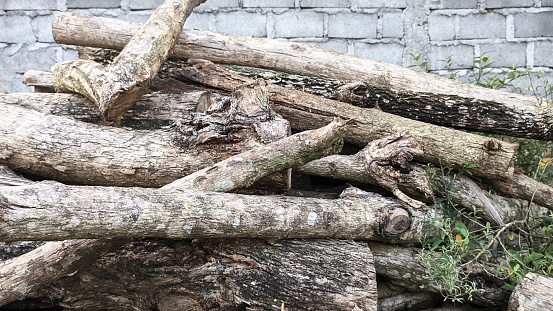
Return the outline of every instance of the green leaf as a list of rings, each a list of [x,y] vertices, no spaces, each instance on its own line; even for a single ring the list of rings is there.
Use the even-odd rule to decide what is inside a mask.
[[[459,234],[463,236],[463,237],[467,237],[469,233],[467,228],[466,227],[464,223],[457,221],[455,224],[455,228]]]

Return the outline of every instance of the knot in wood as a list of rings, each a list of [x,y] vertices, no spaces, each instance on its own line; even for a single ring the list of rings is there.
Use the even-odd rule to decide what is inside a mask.
[[[388,211],[387,215],[384,215],[385,219],[385,224],[383,232],[388,235],[397,235],[402,233],[406,231],[410,228],[411,224],[411,220],[410,215],[406,209],[399,207],[391,207]]]
[[[484,143],[484,145],[488,151],[496,151],[500,149],[501,148],[501,144],[497,140],[493,139],[490,139]]]

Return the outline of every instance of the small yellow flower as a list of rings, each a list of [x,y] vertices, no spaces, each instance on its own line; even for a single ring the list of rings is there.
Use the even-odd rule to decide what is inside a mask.
[[[550,164],[551,164],[552,159],[550,158],[544,158],[540,161],[539,166],[539,168],[543,170],[544,169]]]
[[[462,235],[457,234],[456,237],[456,242],[459,243],[461,248],[463,249],[465,248],[465,244],[464,242],[460,242],[463,240],[461,236]]]

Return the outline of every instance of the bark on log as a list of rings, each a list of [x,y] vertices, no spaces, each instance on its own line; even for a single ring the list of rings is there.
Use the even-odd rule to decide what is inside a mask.
[[[290,73],[364,83],[363,95],[370,101],[379,103],[389,101],[386,105],[390,111],[409,111],[416,115],[426,116],[425,121],[442,120],[462,128],[470,124],[469,120],[479,119],[478,130],[483,126],[490,130],[501,129],[501,134],[510,129],[509,133],[540,139],[553,140],[553,110],[549,107],[540,107],[535,97],[526,96],[469,85],[463,82],[449,79],[347,54],[322,49],[298,42],[287,42],[205,31],[183,30],[176,45],[171,52],[171,57],[188,58],[204,58],[215,62],[273,69]],[[54,40],[58,43],[117,49],[121,49],[141,24],[133,22],[64,13],[55,13],[53,25]]]
[[[506,197],[517,198],[523,199],[553,211],[553,188],[522,174],[514,174],[513,177],[506,181],[490,180],[488,182],[498,193]]]
[[[103,310],[158,310],[163,311],[186,310],[280,310],[283,304],[285,310],[359,310],[376,311],[376,284],[372,254],[365,243],[335,240],[281,241],[274,243],[257,240],[145,240],[133,242],[100,258],[92,267],[43,287],[31,297],[70,309]]]
[[[377,242],[368,242],[369,246],[375,259],[375,266],[377,275],[384,277],[394,284],[405,288],[414,292],[426,291],[440,293],[440,289],[431,284],[425,277],[428,273],[427,269],[418,256],[420,249],[413,247],[405,247],[397,245],[385,244]],[[477,283],[478,287],[486,291],[482,293],[478,292],[474,294],[472,303],[482,306],[499,307],[505,307],[511,292],[500,287],[506,282],[495,278],[488,275],[480,269],[471,271],[470,278]]]
[[[520,283],[515,288],[509,300],[508,311],[534,310],[549,311],[553,310],[553,305],[551,302],[551,294],[553,291],[553,279],[545,276],[534,273],[528,273]]]
[[[332,100],[322,98],[299,91],[292,90],[268,84],[268,93],[270,100],[274,102],[274,109],[285,118],[291,122],[292,128],[299,130],[318,128],[331,121],[333,116],[354,121],[350,127],[350,135],[344,138],[350,142],[364,147],[369,141],[401,132],[408,131],[419,139],[426,153],[417,159],[422,161],[439,164],[437,158],[449,158],[452,163],[471,163],[477,165],[473,172],[480,176],[493,176],[504,179],[512,175],[513,169],[512,163],[516,150],[516,145],[494,139],[434,126],[384,113],[377,109],[367,109],[359,108]],[[211,63],[199,60],[195,60],[189,65],[180,68],[176,64],[171,71],[170,76],[189,82],[200,83],[216,88],[229,91],[245,83],[252,83],[252,79],[230,73]]]
[[[425,212],[412,210],[400,201],[374,194],[361,198],[346,198],[335,200],[266,196],[252,196],[179,190],[167,191],[145,188],[125,188],[68,186],[54,182],[40,182],[35,185],[0,187],[0,241],[57,240],[99,238],[136,238],[145,237],[168,238],[230,238],[237,237],[277,239],[288,238],[316,238],[373,239],[394,242],[414,243],[426,231],[431,230],[426,222],[430,213],[436,213],[435,209]]]
[[[225,107],[229,110],[215,111],[207,115],[184,116],[179,125],[169,130],[142,131],[100,126],[83,123],[66,118],[47,115],[12,105],[0,104],[0,120],[4,125],[0,130],[0,162],[22,172],[30,173],[68,183],[95,185],[105,185],[155,187],[160,187],[184,176],[246,150],[258,147],[268,140],[280,138],[287,135],[289,130],[282,126],[286,122],[266,109],[267,115],[259,115],[258,108],[245,105],[263,105],[261,93],[257,101],[239,102],[235,99]],[[281,179],[282,183],[275,183],[275,189],[287,190],[289,185],[286,177]],[[236,90],[237,96],[246,89],[255,88],[255,83]],[[243,114],[252,111],[250,117]],[[237,111],[242,111],[240,116],[236,115]],[[189,148],[192,143],[196,148]]]
[[[84,95],[96,103],[103,117],[108,120],[118,120],[148,89],[152,80],[167,57],[181,31],[187,17],[192,13],[192,9],[206,0],[165,0],[152,14],[150,18],[132,37],[120,54],[108,66],[103,66],[93,61],[81,60],[69,60],[52,66],[53,84],[58,92],[74,92]]]
[[[130,109],[125,113],[120,121],[120,126],[136,129],[157,129],[169,126],[179,119],[190,117],[195,112],[205,112],[209,106],[223,98],[221,94],[204,91],[194,91],[175,94],[164,94],[154,93],[145,95]],[[0,98],[0,103],[19,106],[35,110],[47,115],[51,114],[59,116],[71,117],[77,120],[89,123],[102,124],[102,118],[99,111],[91,101],[83,96],[77,94],[63,93],[1,93]]]
[[[395,296],[387,297],[383,299],[379,299],[378,304],[378,311],[393,311],[416,310],[425,310],[429,308],[438,306],[441,301],[439,294],[426,292],[407,292]]]
[[[278,113],[291,122],[292,127],[300,130],[304,130],[319,127],[333,117],[339,117],[346,120],[352,120],[348,135],[345,140],[364,147],[369,141],[401,132],[408,132],[415,136],[423,146],[424,154],[416,158],[424,162],[431,162],[439,165],[439,158],[448,158],[453,164],[470,163],[477,166],[471,171],[476,175],[504,179],[508,178],[512,175],[514,170],[513,163],[516,152],[516,145],[490,138],[432,125],[388,114],[376,109],[359,108],[351,105],[301,92],[268,84],[269,99],[275,103],[274,108]],[[251,81],[251,79],[233,74],[210,62],[201,60],[190,60],[188,66],[181,71],[182,78],[199,83],[222,89],[229,90],[238,85]]]
[[[421,147],[414,138],[409,136],[405,133],[398,134],[372,141],[365,148],[354,156],[335,155],[315,160],[297,168],[296,171],[303,174],[321,176],[370,184],[379,185],[393,193],[396,197],[415,208],[423,207],[425,203],[434,203],[434,197],[428,176],[421,166],[410,162],[416,154],[422,153]]]
[[[74,241],[56,242],[50,242],[30,252],[15,258],[0,263],[0,307],[9,302],[23,299],[32,293],[36,291],[53,280],[75,273],[82,269],[88,268],[95,260],[104,254],[117,248],[125,243],[121,240],[117,241],[95,240],[72,240]]]

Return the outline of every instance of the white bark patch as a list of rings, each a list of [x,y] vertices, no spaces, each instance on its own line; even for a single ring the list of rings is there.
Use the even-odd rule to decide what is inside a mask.
[[[314,226],[316,222],[316,220],[318,216],[315,212],[310,212],[308,215],[308,217],[307,224],[311,226]]]
[[[235,217],[233,221],[233,225],[232,223],[233,228],[235,228],[239,226],[240,224],[240,219],[239,217]]]
[[[214,185],[214,191],[217,192],[226,192],[234,188],[234,184],[232,181],[228,180],[226,181],[219,182]]]
[[[193,226],[189,225],[185,225],[183,226],[183,230],[184,230],[189,234],[190,234],[193,228]]]

